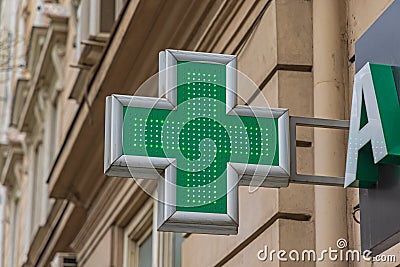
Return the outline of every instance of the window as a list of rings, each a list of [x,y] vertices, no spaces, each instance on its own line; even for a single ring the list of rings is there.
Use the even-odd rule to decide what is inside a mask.
[[[81,0],[80,4],[77,11],[77,53],[79,58],[80,54],[82,51],[82,41],[92,40],[98,38],[102,38],[110,32],[116,20],[124,5],[128,1],[124,0]]]
[[[45,165],[45,175],[48,176],[52,165],[53,165],[57,152],[60,147],[60,143],[59,141],[60,137],[62,117],[59,93],[60,93],[58,89],[54,87],[55,92],[52,97],[47,104],[48,106],[46,111],[45,126],[46,124],[45,134],[45,138],[47,142],[46,145],[46,153],[48,157],[44,163]]]
[[[39,141],[34,147],[33,160],[32,159],[33,175],[32,180],[33,184],[32,189],[32,200],[31,204],[32,206],[31,229],[31,238],[32,238],[40,224],[41,213],[41,209],[42,187],[42,177],[43,147],[42,142]]]
[[[105,0],[101,0],[99,4],[100,4],[100,7],[98,7],[99,11],[99,24],[98,29],[94,29],[97,31],[101,33],[102,32],[110,32],[114,23],[116,16],[116,3],[115,1]]]
[[[44,123],[45,127],[44,132],[44,154],[42,163],[42,176],[41,185],[42,189],[41,202],[41,224],[44,224],[47,218],[50,213],[54,200],[49,198],[48,192],[48,188],[47,179],[49,176],[52,167],[55,161],[58,152],[60,147],[60,141],[59,143],[61,128],[62,116],[61,112],[62,110],[60,105],[59,92],[57,92],[53,94],[55,96],[51,99],[45,104],[47,105]]]
[[[143,267],[156,266],[179,267],[181,266],[181,246],[183,239],[182,234],[168,233],[158,232],[156,228],[156,224],[153,217],[157,214],[157,209],[156,200],[150,199],[136,215],[125,229],[125,239],[124,243],[125,250],[124,263],[124,267]]]
[[[145,264],[151,263],[147,266],[152,266],[152,242],[153,237],[152,233],[153,201],[148,201],[140,211],[139,211],[125,231],[125,262],[124,266],[129,267],[139,267],[146,266]]]
[[[138,265],[139,267],[152,266],[152,240],[153,236],[151,235],[150,235],[139,245],[138,252]]]
[[[7,200],[11,203],[10,207],[9,220],[9,233],[10,235],[8,241],[8,248],[5,248],[9,251],[7,256],[9,260],[9,265],[10,267],[15,266],[18,254],[17,255],[18,247],[18,242],[17,244],[18,236],[18,222],[19,218],[18,214],[19,206],[19,200],[15,195],[15,189],[11,189],[13,190],[8,194],[8,198]]]

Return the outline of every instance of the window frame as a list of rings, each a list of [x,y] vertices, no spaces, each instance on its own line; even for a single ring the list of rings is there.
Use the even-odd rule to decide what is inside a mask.
[[[142,208],[136,215],[125,229],[124,234],[124,252],[123,267],[139,267],[139,247],[151,234],[154,242],[153,227],[153,214],[154,204],[152,199],[149,199]],[[152,265],[154,265],[154,261],[153,250],[152,253]],[[132,250],[134,255],[132,260]],[[154,250],[154,244],[152,249]]]
[[[124,248],[123,267],[139,267],[139,248],[150,235],[152,236],[152,266],[155,267],[159,266],[174,267],[180,266],[181,260],[175,259],[176,253],[175,254],[177,235],[180,233],[163,232],[159,232],[157,228],[157,218],[158,200],[150,197],[132,219],[130,223],[125,227],[124,234]],[[131,251],[133,251],[134,259],[130,258]],[[144,224],[148,227],[143,227]],[[181,242],[184,239],[180,238]]]

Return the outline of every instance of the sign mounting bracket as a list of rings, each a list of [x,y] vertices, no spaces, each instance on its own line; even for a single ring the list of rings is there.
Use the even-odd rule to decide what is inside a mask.
[[[291,172],[290,176],[289,183],[293,183],[315,185],[337,186],[342,187],[344,186],[344,177],[334,177],[324,176],[297,174],[296,149],[296,127],[299,126],[307,127],[320,128],[337,129],[348,130],[350,126],[350,122],[347,120],[338,120],[315,118],[290,116],[289,120],[290,140],[290,166]]]

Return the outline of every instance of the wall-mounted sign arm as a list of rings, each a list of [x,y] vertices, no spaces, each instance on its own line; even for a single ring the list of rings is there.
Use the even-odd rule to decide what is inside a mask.
[[[349,121],[345,120],[335,120],[318,118],[300,117],[290,116],[290,165],[291,172],[290,179],[290,183],[294,183],[315,185],[319,185],[336,186],[343,187],[344,183],[344,177],[334,177],[313,175],[297,174],[296,150],[296,126],[319,128],[338,129],[344,130],[348,130],[350,125]]]

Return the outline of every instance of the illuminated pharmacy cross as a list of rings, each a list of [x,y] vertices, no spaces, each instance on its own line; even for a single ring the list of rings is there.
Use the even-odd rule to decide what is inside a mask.
[[[164,158],[176,158],[176,210],[193,212],[226,214],[228,209],[227,196],[227,162],[237,163],[279,166],[279,160],[277,136],[278,126],[278,120],[274,118],[230,115],[226,115],[226,65],[192,62],[181,62],[177,61],[177,106],[174,110],[125,106],[123,110],[124,114],[123,127],[123,141],[122,146],[124,155],[141,156]]]

